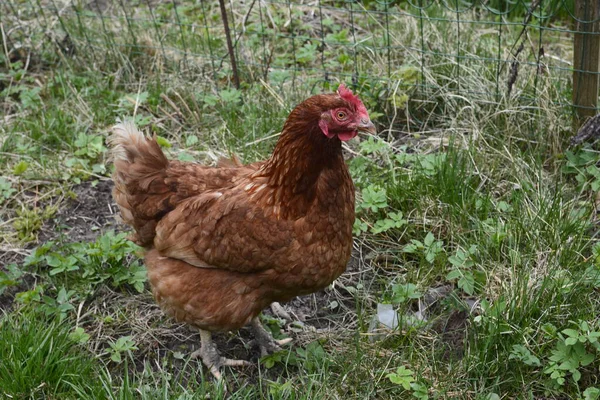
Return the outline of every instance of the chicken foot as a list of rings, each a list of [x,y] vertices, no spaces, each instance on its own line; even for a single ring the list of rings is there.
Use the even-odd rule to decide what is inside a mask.
[[[200,357],[205,365],[216,379],[220,381],[222,379],[222,375],[219,368],[226,366],[236,367],[243,366],[252,366],[252,363],[245,360],[241,360],[229,359],[221,356],[218,351],[216,344],[213,342],[211,333],[212,332],[200,329],[201,346],[199,350],[194,351],[191,355],[192,358],[196,358]]]
[[[293,322],[293,320],[291,316],[283,307],[279,302],[272,302],[270,306],[271,310],[275,316],[285,320],[289,323]]]
[[[261,356],[265,356],[272,353],[282,350],[281,346],[291,342],[293,338],[288,338],[279,340],[275,340],[270,333],[265,330],[260,321],[258,316],[253,318],[251,322],[251,328],[254,334],[256,343],[258,344],[261,351]]]

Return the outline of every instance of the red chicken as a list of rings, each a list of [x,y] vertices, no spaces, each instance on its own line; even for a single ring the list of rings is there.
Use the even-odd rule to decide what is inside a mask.
[[[247,165],[234,161],[214,167],[167,160],[154,138],[147,138],[130,123],[120,123],[114,127],[111,142],[115,170],[113,195],[119,207],[123,221],[135,229],[132,240],[146,248],[145,263],[154,298],[165,313],[200,329],[201,348],[192,355],[199,356],[215,377],[220,378],[220,366],[248,365],[247,361],[226,359],[220,356],[211,338],[211,332],[239,329],[249,322],[263,353],[279,350],[279,345],[261,325],[258,318],[259,313],[272,302],[287,301],[296,296],[312,293],[326,287],[344,271],[351,253],[354,212],[354,187],[342,155],[341,142],[352,139],[359,131],[375,132],[364,104],[342,84],[336,93],[313,96],[297,106],[288,117],[272,155],[268,160]]]

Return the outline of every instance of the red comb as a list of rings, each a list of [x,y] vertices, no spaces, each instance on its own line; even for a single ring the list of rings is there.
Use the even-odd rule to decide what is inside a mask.
[[[359,96],[354,95],[350,89],[346,88],[342,82],[338,88],[337,92],[341,98],[347,101],[355,106],[358,112],[362,112],[366,113],[367,112],[366,108],[362,102],[358,97]]]

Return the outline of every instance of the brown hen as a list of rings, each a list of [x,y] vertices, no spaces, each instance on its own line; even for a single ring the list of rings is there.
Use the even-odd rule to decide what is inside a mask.
[[[259,312],[273,302],[287,301],[296,296],[312,293],[327,286],[345,270],[352,249],[352,227],[354,220],[354,187],[342,155],[341,141],[352,139],[360,131],[374,132],[374,127],[362,102],[342,85],[336,93],[313,96],[296,107],[289,116],[271,157],[265,161],[247,165],[232,161],[216,167],[167,160],[154,138],[147,138],[130,123],[115,125],[111,141],[115,170],[113,195],[119,207],[123,221],[134,228],[133,241],[146,248],[145,263],[153,293],[162,310],[177,320],[199,327],[201,336],[201,347],[196,353],[217,378],[221,366],[247,365],[247,361],[225,359],[220,356],[211,338],[211,332],[238,329],[250,323],[263,354],[280,349],[279,344],[264,330],[258,319]]]

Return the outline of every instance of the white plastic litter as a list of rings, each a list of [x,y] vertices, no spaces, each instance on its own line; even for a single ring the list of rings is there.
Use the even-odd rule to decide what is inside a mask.
[[[380,323],[391,329],[395,329],[398,325],[398,317],[395,309],[392,304],[385,304],[377,303],[377,316],[379,323]]]

